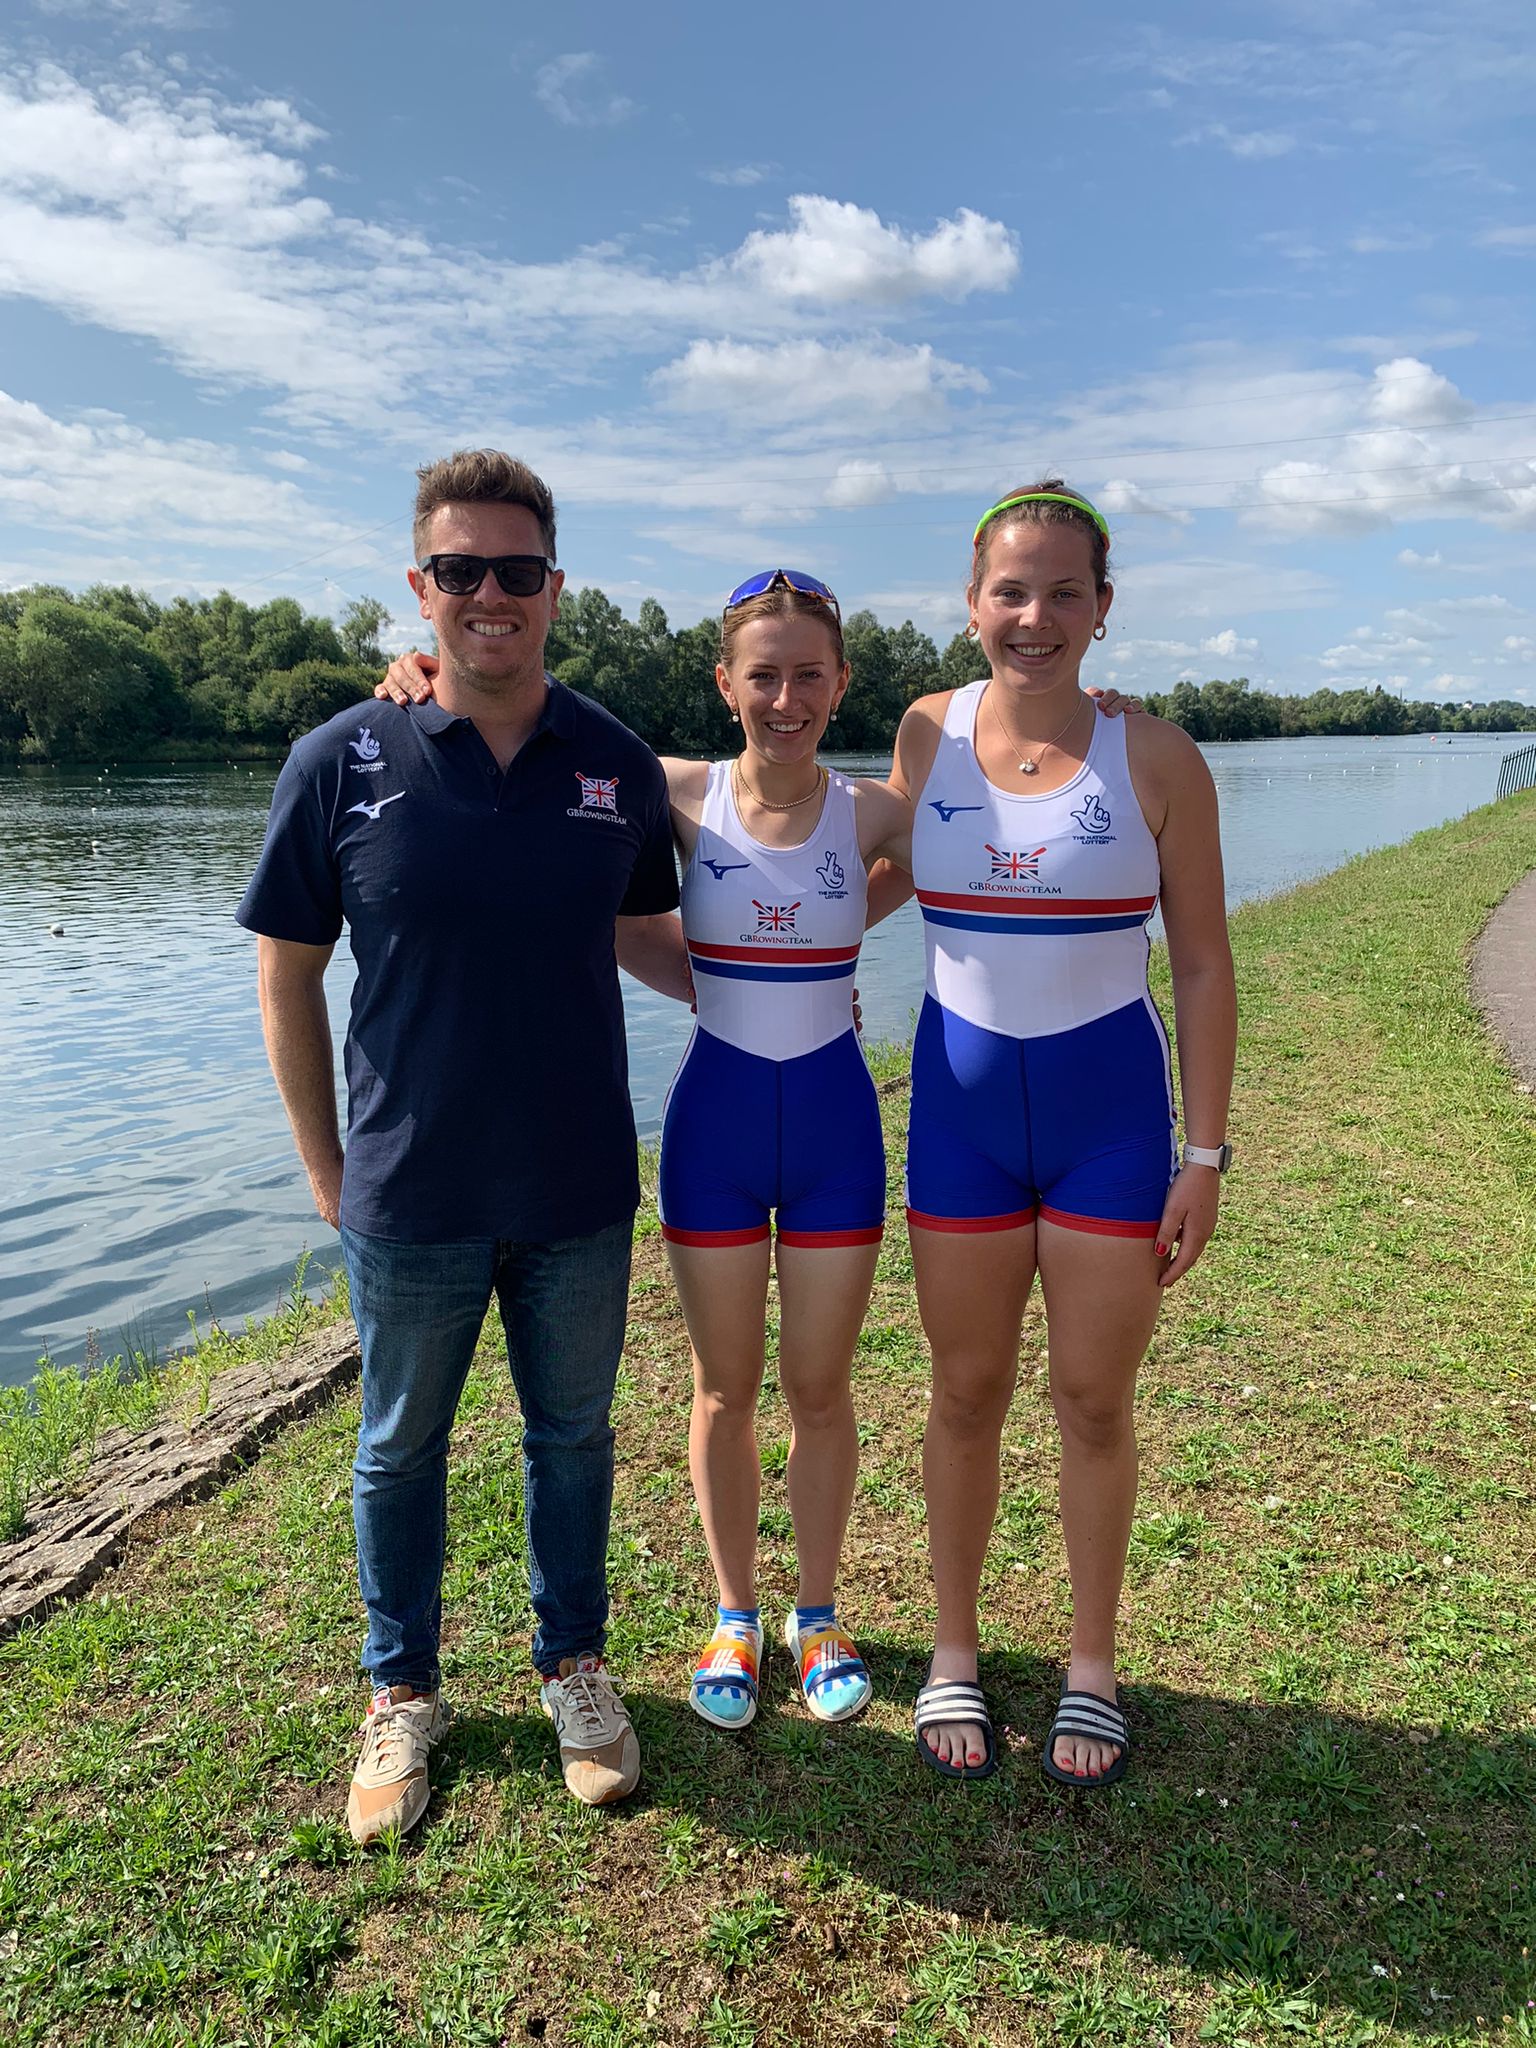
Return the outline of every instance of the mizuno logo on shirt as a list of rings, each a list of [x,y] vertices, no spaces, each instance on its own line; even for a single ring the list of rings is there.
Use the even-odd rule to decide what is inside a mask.
[[[948,824],[956,814],[963,812],[980,812],[984,807],[980,805],[963,805],[949,804],[941,800],[930,800],[930,807],[937,811],[943,823]]]
[[[382,808],[391,803],[400,799],[407,792],[401,791],[391,796],[372,802],[361,802],[348,808],[348,814],[362,813],[372,821],[377,821]]]
[[[728,872],[743,870],[750,864],[746,863],[725,863],[701,856],[701,865],[709,869],[716,880],[721,881]]]

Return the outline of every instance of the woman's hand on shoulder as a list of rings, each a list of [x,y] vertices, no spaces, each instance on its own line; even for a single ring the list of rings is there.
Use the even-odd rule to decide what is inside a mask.
[[[375,686],[373,693],[376,698],[402,705],[427,701],[434,696],[434,680],[440,668],[439,658],[413,649],[397,657],[391,662],[383,680]]]
[[[1089,685],[1084,687],[1084,694],[1094,700],[1097,710],[1104,715],[1112,717],[1125,714],[1139,714],[1144,712],[1143,700],[1136,696],[1124,695],[1114,688]]]

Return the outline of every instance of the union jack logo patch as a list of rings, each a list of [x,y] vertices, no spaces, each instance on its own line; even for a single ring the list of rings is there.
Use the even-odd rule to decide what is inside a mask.
[[[987,842],[986,849],[992,857],[991,873],[993,878],[1005,877],[1011,879],[1038,879],[1040,862],[1045,851],[1043,846],[1028,853],[1001,850]]]
[[[613,811],[617,810],[617,778],[603,778],[584,775],[577,772],[577,778],[581,788],[581,807]]]
[[[801,906],[799,901],[790,905],[764,904],[753,898],[753,904],[757,914],[757,931],[795,931],[795,914]]]

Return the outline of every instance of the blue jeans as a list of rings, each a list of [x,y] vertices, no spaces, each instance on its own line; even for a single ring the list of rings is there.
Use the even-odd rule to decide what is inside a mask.
[[[370,1622],[361,1662],[374,1684],[436,1687],[446,1532],[447,1447],[454,1416],[491,1296],[498,1300],[524,1423],[524,1511],[532,1602],[537,1618],[533,1661],[545,1673],[567,1657],[603,1650],[608,1612],[606,1561],[614,1466],[610,1410],[625,1328],[632,1233],[628,1220],[593,1235],[546,1244],[491,1239],[419,1246],[341,1230],[353,1314],[361,1341],[363,1409],[352,1487],[360,1586]]]

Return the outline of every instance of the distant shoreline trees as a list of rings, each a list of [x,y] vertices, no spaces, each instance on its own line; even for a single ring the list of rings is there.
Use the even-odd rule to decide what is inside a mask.
[[[229,753],[280,755],[304,732],[367,698],[383,667],[379,636],[390,616],[378,599],[356,599],[338,622],[307,613],[290,597],[253,607],[229,594],[159,603],[127,586],[95,585],[79,594],[51,585],[0,593],[0,760],[29,762],[217,757]],[[657,601],[646,598],[632,621],[598,588],[568,594],[549,637],[547,664],[559,680],[599,701],[657,750],[709,757],[733,750],[732,726],[713,682],[719,627],[714,618],[674,631]],[[1359,734],[1536,730],[1536,707],[1508,700],[1476,705],[1406,701],[1380,688],[1282,697],[1238,679],[1178,683],[1146,698],[1147,711],[1179,724],[1198,741]],[[975,645],[958,633],[942,651],[909,621],[890,628],[862,610],[844,622],[854,682],[827,737],[834,752],[889,752],[900,717],[915,696],[972,681],[986,666]]]

